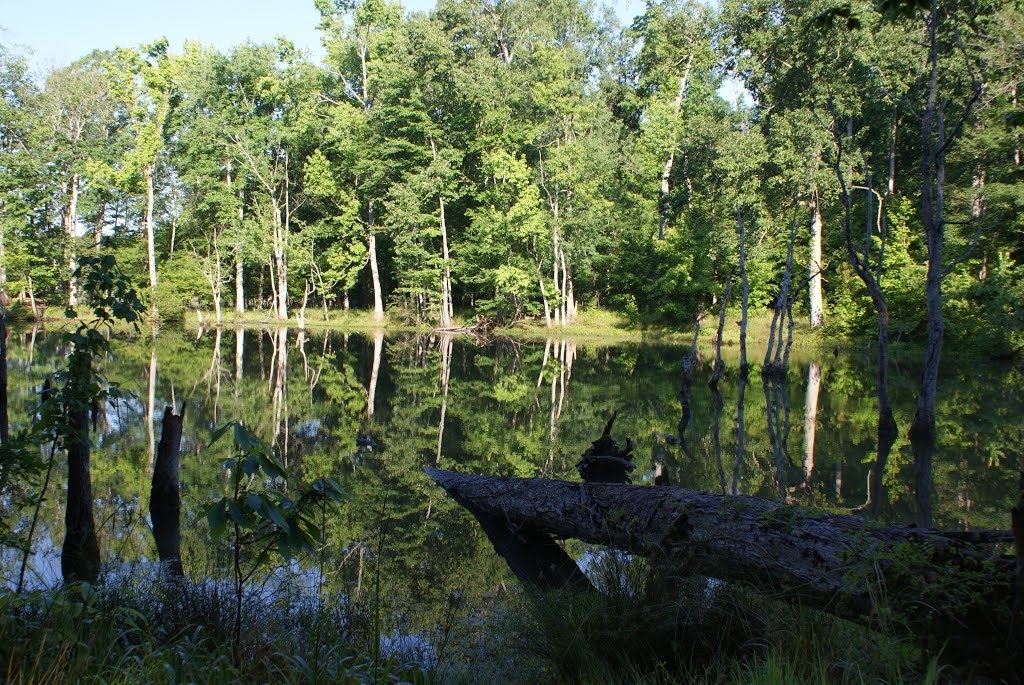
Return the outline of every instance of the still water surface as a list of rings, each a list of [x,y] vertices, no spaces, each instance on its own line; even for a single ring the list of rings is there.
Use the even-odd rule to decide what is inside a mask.
[[[939,390],[939,447],[928,479],[915,479],[915,463],[905,432],[912,416],[917,378],[915,360],[898,358],[891,376],[894,409],[902,434],[885,464],[881,490],[871,501],[869,479],[875,459],[874,372],[870,355],[795,351],[786,382],[765,385],[754,366],[738,412],[739,381],[734,358],[720,385],[720,406],[707,387],[712,358],[704,353],[694,373],[688,422],[680,401],[682,346],[645,343],[607,343],[566,339],[477,341],[440,335],[324,332],[253,328],[196,333],[165,329],[155,338],[113,339],[113,354],[98,365],[105,377],[132,395],[100,411],[92,458],[93,490],[104,558],[111,563],[151,560],[156,556],[146,518],[153,451],[164,406],[187,404],[182,454],[184,562],[194,575],[216,573],[225,544],[210,541],[203,512],[227,487],[221,460],[229,456],[228,441],[209,447],[209,431],[228,420],[240,420],[280,451],[296,487],[325,475],[337,478],[353,498],[324,522],[328,540],[326,576],[360,587],[370,563],[386,594],[407,606],[443,604],[446,597],[493,593],[511,578],[472,520],[423,474],[425,465],[477,473],[578,479],[573,465],[613,411],[619,411],[614,433],[621,443],[629,435],[635,444],[636,483],[650,483],[659,472],[678,485],[709,491],[755,495],[905,522],[960,529],[1005,528],[1018,493],[1019,447],[1024,441],[1024,382],[1018,370],[1000,365],[946,363]],[[10,372],[12,425],[27,420],[44,379],[64,362],[57,336],[30,330],[11,335]],[[33,566],[36,583],[56,582],[63,513],[60,492],[49,501]],[[356,436],[370,437],[377,447],[357,448]],[[743,450],[737,448],[741,413]]]

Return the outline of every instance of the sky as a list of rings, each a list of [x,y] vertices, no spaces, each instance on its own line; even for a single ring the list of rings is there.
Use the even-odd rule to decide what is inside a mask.
[[[316,58],[322,55],[317,25],[320,18],[312,0],[177,0],[173,2],[154,0],[0,0],[0,24],[5,30],[0,35],[0,43],[32,50],[31,60],[40,75],[71,62],[95,49],[111,49],[117,46],[132,47],[166,35],[173,52],[180,52],[185,40],[197,40],[225,51],[250,39],[258,43],[273,41],[276,36],[283,35]],[[642,12],[645,4],[642,0],[619,0],[610,2],[623,22],[628,24],[635,15]],[[426,11],[433,8],[436,0],[404,0],[406,11]]]

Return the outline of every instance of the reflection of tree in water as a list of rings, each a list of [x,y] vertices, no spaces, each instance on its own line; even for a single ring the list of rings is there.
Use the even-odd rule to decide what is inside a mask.
[[[788,389],[785,374],[762,374],[762,382],[764,393],[768,435],[774,459],[774,479],[780,501],[789,501],[791,498],[788,490],[785,469],[791,459],[788,453],[788,439],[790,427],[788,396]]]
[[[726,478],[721,456],[720,423],[722,411],[724,407],[724,403],[719,389],[717,383],[709,385],[712,396],[713,414],[713,452],[719,478],[720,491],[724,495],[727,491]]]
[[[339,588],[359,581],[359,558],[363,557],[363,595],[377,563],[379,533],[385,531],[381,585],[396,605],[407,601],[411,619],[429,626],[431,613],[445,608],[449,589],[459,586],[469,594],[495,591],[509,575],[470,520],[428,482],[421,469],[430,464],[476,473],[530,476],[545,468],[554,477],[574,477],[570,468],[613,409],[619,408],[623,435],[637,436],[639,473],[652,470],[649,436],[665,428],[658,408],[678,400],[680,361],[687,351],[659,345],[590,346],[561,340],[500,342],[479,346],[459,337],[349,334],[308,332],[301,353],[283,354],[279,330],[235,331],[234,370],[223,372],[218,400],[219,351],[214,330],[198,341],[167,328],[153,341],[114,341],[115,359],[105,362],[104,373],[137,395],[114,410],[92,461],[98,520],[106,523],[101,535],[113,540],[114,526],[135,525],[103,554],[156,558],[149,531],[137,525],[149,485],[147,477],[149,368],[156,353],[155,408],[170,402],[172,385],[190,403],[182,447],[183,513],[182,543],[187,570],[212,565],[217,553],[200,518],[209,495],[222,489],[221,446],[206,447],[207,429],[227,418],[237,418],[267,440],[277,432],[283,450],[286,435],[290,471],[303,483],[325,474],[339,478],[354,500],[327,522],[330,565]],[[842,460],[850,496],[863,503],[859,489],[876,470],[892,484],[890,517],[912,521],[916,511],[909,450],[895,450],[887,465],[856,457],[875,447],[861,442],[874,431],[877,413],[871,395],[871,375],[854,360],[838,359],[819,371],[820,390],[814,392],[814,368],[797,378],[809,386],[791,388],[805,402],[802,482],[814,492],[814,474],[830,473]],[[778,497],[775,463],[758,455],[771,453],[767,415],[756,400],[743,412],[747,381],[738,375],[727,377],[716,392],[702,390],[713,367],[698,355],[694,364],[689,423],[690,446],[705,444],[707,457],[673,463],[674,447],[664,448],[675,484],[692,488]],[[1008,507],[1009,477],[998,455],[1024,438],[1020,421],[993,418],[1012,414],[1023,392],[1019,386],[993,392],[951,373],[947,382],[961,386],[955,403],[942,409],[947,417],[964,407],[963,434],[970,437],[971,450],[957,450],[954,466],[966,459],[967,468],[948,468],[941,450],[934,458],[934,519],[941,525],[1000,527]],[[12,401],[61,356],[49,337],[12,336]],[[356,450],[355,435],[370,435],[383,449]],[[956,500],[970,479],[973,507],[965,513]],[[60,530],[59,513],[48,511],[47,529]],[[779,435],[784,434],[784,406],[777,408]],[[299,343],[286,330],[284,348]],[[973,449],[975,434],[983,436],[981,449]],[[803,349],[794,348],[794,356],[804,364]],[[34,356],[30,374],[26,369],[29,352]],[[789,471],[790,486],[802,479]],[[378,520],[386,494],[385,517]]]
[[[545,343],[544,355],[537,381],[538,389],[546,377],[550,377],[550,402],[548,426],[548,447],[547,458],[541,469],[541,475],[550,475],[558,444],[558,434],[559,420],[565,407],[568,388],[576,355],[576,344],[565,339],[559,340],[548,338]]]
[[[437,445],[435,463],[439,465],[441,457],[448,398],[453,344],[452,335],[448,333],[442,333],[439,340],[440,360],[439,382],[442,399],[438,429]]]
[[[821,386],[821,364],[812,361],[808,366],[808,377],[804,409],[804,453],[802,487],[805,491],[809,491],[814,468],[814,456],[817,421],[818,400]],[[837,473],[841,473],[841,460],[836,461]]]

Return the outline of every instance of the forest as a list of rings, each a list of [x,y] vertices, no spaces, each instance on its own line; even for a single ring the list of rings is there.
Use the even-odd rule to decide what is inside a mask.
[[[586,0],[442,1],[429,13],[404,14],[400,4],[383,0],[316,0],[326,55],[320,65],[282,36],[275,44],[242,44],[225,53],[193,42],[178,51],[166,41],[90,54],[48,74],[32,73],[23,47],[0,45],[0,288],[38,318],[44,308],[78,304],[75,269],[80,256],[111,254],[132,277],[151,314],[170,321],[201,308],[219,321],[259,309],[280,320],[305,316],[306,308],[371,310],[374,318],[448,327],[457,316],[509,323],[525,318],[565,327],[587,308],[617,311],[643,326],[684,327],[721,300],[728,284],[742,278],[751,309],[767,311],[787,300],[813,326],[841,336],[870,337],[883,304],[892,338],[924,342],[938,315],[946,338],[995,357],[1020,351],[1021,115],[1018,90],[1024,56],[1020,2],[848,2],[729,0],[716,9],[697,2],[652,1],[628,28]],[[734,103],[721,97],[726,81],[746,90]]]
[[[392,0],[315,0],[325,54],[313,57],[282,36],[271,44],[244,43],[228,50],[167,40],[91,53],[45,74],[32,68],[31,47],[0,42],[0,653],[10,680],[66,682],[932,682],[1019,672],[1024,660],[1024,497],[1020,450],[1024,289],[1021,78],[1024,67],[1023,0],[652,0],[628,25],[591,0],[439,0],[433,11],[409,13]],[[544,595],[545,558],[526,574],[504,547],[532,537],[569,562],[575,579]],[[587,481],[587,457],[621,462],[637,485]]]

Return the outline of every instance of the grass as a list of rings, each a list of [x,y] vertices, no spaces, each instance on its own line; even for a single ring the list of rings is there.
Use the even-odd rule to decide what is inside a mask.
[[[213,583],[185,583],[169,586],[152,577],[124,580],[102,587],[84,585],[20,594],[0,589],[0,676],[6,683],[254,683],[258,682],[301,683],[430,682],[428,671],[411,660],[395,657],[376,660],[355,649],[348,604],[342,601],[327,603],[292,600],[247,603],[241,660],[233,659],[231,639],[231,594]]]
[[[495,637],[484,644],[505,645],[490,660],[508,659],[509,650],[516,655],[515,679],[506,676],[501,682],[590,683],[595,685],[627,683],[774,684],[938,683],[943,675],[936,659],[891,636],[882,634],[814,610],[786,605],[748,589],[709,581],[697,576],[659,579],[646,561],[629,560],[619,555],[606,555],[591,576],[601,593],[520,592],[491,625]]]

